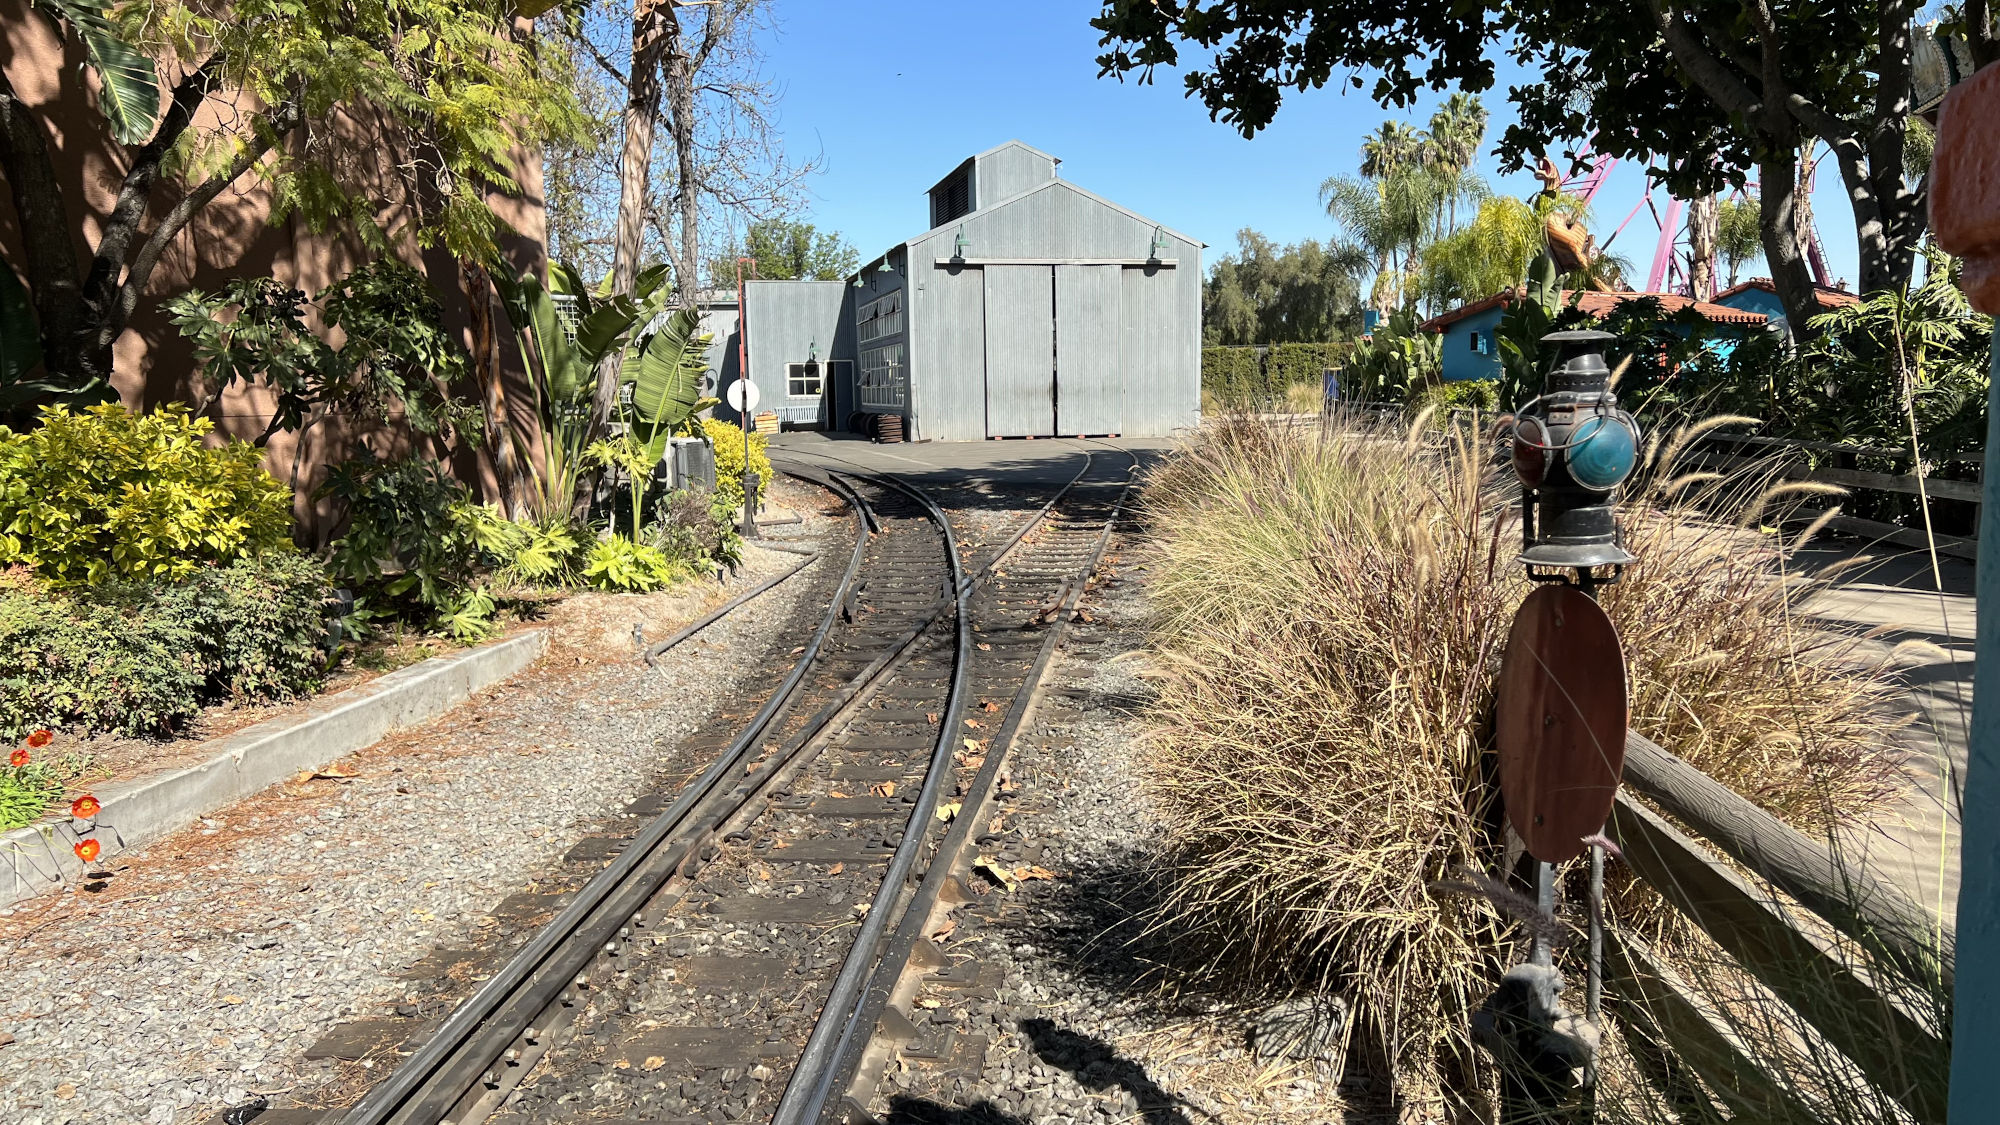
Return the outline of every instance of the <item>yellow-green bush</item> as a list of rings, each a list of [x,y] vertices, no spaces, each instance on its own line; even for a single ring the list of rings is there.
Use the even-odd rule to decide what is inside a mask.
[[[718,505],[726,504],[731,509],[743,503],[744,446],[744,430],[731,423],[711,418],[702,419],[702,426],[714,448],[717,480],[715,494]],[[759,473],[764,488],[768,489],[772,476],[772,467],[768,457],[766,436],[753,432],[749,435],[749,452],[750,468]]]
[[[215,447],[204,443],[213,423],[190,416],[184,404],[141,415],[109,403],[74,413],[65,407],[44,407],[39,428],[20,434],[0,426],[0,564],[23,565],[58,585],[88,585],[114,578],[181,579],[206,563],[223,563],[290,543],[292,491],[263,470],[261,450],[233,439]]]

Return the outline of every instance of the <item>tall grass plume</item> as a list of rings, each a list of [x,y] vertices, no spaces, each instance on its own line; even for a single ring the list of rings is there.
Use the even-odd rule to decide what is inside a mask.
[[[1507,960],[1514,925],[1488,897],[1449,892],[1464,870],[1498,872],[1501,841],[1489,782],[1491,692],[1513,614],[1529,587],[1518,565],[1517,489],[1484,437],[1464,430],[1390,430],[1345,418],[1328,430],[1267,424],[1229,417],[1191,437],[1153,473],[1146,499],[1154,538],[1152,671],[1161,690],[1149,734],[1149,779],[1172,824],[1174,890],[1157,925],[1204,939],[1219,972],[1234,981],[1301,984],[1345,994],[1364,1048],[1388,1064],[1406,1097],[1482,1087],[1468,1020]],[[1877,735],[1884,689],[1799,618],[1796,607],[1813,585],[1785,572],[1785,541],[1760,529],[1777,497],[1743,478],[1677,480],[1671,452],[1658,446],[1624,523],[1638,563],[1603,594],[1630,659],[1633,727],[1782,817],[1818,827],[1861,812],[1882,791],[1890,764]]]

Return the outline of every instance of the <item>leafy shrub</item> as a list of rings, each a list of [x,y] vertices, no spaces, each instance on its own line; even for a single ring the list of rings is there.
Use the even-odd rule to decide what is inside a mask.
[[[1336,349],[1334,345],[1322,343],[1289,343],[1272,346],[1266,357],[1266,384],[1281,389],[1294,384],[1303,383],[1317,385],[1322,382],[1326,368],[1333,366]]]
[[[492,598],[479,590],[490,570],[511,560],[527,539],[522,526],[503,519],[492,507],[477,503],[466,485],[445,475],[434,461],[411,459],[395,461],[362,460],[335,466],[320,493],[343,501],[349,510],[349,530],[332,548],[332,572],[359,590],[392,603],[405,612],[428,612],[432,624],[464,642],[491,634]]]
[[[1412,400],[1411,406],[1418,410],[1434,408],[1439,423],[1447,423],[1453,410],[1469,409],[1491,414],[1499,409],[1499,380],[1481,380],[1457,380],[1435,384],[1425,388]]]
[[[503,569],[508,577],[530,584],[563,587],[577,586],[588,534],[572,526],[565,518],[534,521],[521,521],[516,524],[518,535],[511,548],[511,556]]]
[[[645,592],[658,589],[689,577],[691,572],[660,549],[615,534],[592,542],[586,554],[583,569],[586,580],[595,588],[620,592]]]
[[[206,675],[204,699],[264,700],[292,698],[316,692],[324,683],[323,620],[332,587],[322,566],[310,557],[290,552],[276,552],[227,566],[203,569],[183,582],[155,589],[143,611],[152,621],[172,623],[187,633]]]
[[[329,584],[317,562],[293,552],[276,552],[203,568],[178,583],[109,583],[83,595],[50,589],[19,571],[0,585],[0,740],[15,739],[38,726],[137,735],[164,735],[184,726],[204,705],[228,699],[253,702],[287,698],[315,691],[323,681],[323,608]]]
[[[143,416],[108,403],[73,413],[65,407],[43,408],[40,428],[21,434],[0,428],[0,564],[21,564],[59,585],[87,585],[119,577],[177,579],[193,574],[201,566],[290,545],[291,491],[261,468],[262,453],[248,444],[231,440],[213,448],[203,442],[213,425],[177,403]]]
[[[725,421],[708,418],[702,420],[702,426],[714,449],[716,461],[716,502],[733,510],[740,507],[744,499],[742,479],[744,474],[744,433],[738,426]],[[772,476],[772,468],[767,453],[767,438],[754,432],[750,436],[750,468],[759,473],[764,488],[768,489]]]
[[[714,493],[704,489],[679,489],[669,493],[656,504],[657,520],[654,545],[695,572],[712,572],[720,566],[734,566],[740,563],[743,541],[733,517],[733,508],[724,504]]]

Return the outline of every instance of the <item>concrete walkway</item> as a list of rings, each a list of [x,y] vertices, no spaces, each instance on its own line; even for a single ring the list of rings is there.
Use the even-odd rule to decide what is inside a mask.
[[[1939,559],[1944,591],[1936,589],[1928,554],[1886,545],[1873,546],[1847,539],[1830,539],[1799,557],[1809,570],[1837,569],[1833,586],[1807,602],[1807,610],[1843,632],[1882,631],[1859,642],[1861,656],[1872,659],[1895,657],[1904,700],[1920,719],[1899,737],[1911,756],[1906,766],[1910,784],[1903,799],[1885,808],[1870,827],[1850,841],[1871,871],[1894,882],[1946,918],[1954,917],[1959,878],[1960,783],[1966,764],[1973,684],[1975,619],[1974,563],[1947,557]],[[1838,564],[1865,558],[1853,570],[1838,571]]]

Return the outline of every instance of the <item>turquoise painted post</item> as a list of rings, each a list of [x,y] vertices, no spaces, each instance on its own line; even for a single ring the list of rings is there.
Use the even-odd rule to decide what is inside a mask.
[[[1963,786],[1961,885],[1958,901],[1953,1043],[1949,1120],[1956,1125],[1992,1121],[2000,1101],[2000,971],[2000,506],[2000,394],[2000,325],[1995,329],[1977,574],[1977,622],[1974,696],[1968,765]]]

